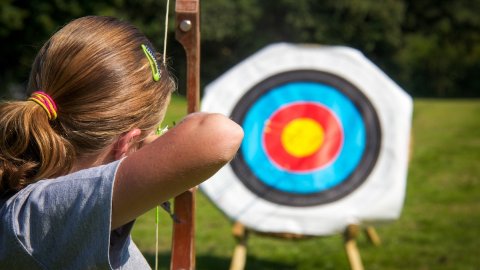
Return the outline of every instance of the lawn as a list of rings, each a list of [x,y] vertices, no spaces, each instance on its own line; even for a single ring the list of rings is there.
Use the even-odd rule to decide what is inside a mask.
[[[412,136],[413,142],[413,151],[409,171],[406,199],[402,215],[396,222],[376,227],[383,243],[378,247],[372,246],[362,234],[359,238],[358,243],[365,269],[413,269],[428,270],[457,269],[461,270],[480,269],[480,100],[434,100],[420,99],[415,101]],[[253,235],[249,239],[246,269],[349,269],[347,260],[340,235],[313,238],[305,240],[282,240]],[[199,191],[197,200],[196,237],[197,269],[228,269],[235,242],[231,234],[231,222],[204,196]],[[155,239],[155,215],[153,211],[139,218],[131,236],[153,266],[154,261]],[[160,230],[160,269],[168,269],[170,260],[171,222],[169,216],[162,212]],[[165,123],[177,122],[185,113],[185,100],[178,96],[173,98]]]

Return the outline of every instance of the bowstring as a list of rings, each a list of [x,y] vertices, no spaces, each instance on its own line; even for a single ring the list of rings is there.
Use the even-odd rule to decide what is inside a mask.
[[[165,19],[164,37],[162,61],[164,66],[166,65],[166,54],[167,42],[168,32],[169,16],[169,12],[170,0],[167,0],[166,6]],[[155,270],[158,270],[158,261],[159,235],[159,205],[157,205],[156,207],[155,216],[156,214],[155,221]]]
[[[166,10],[165,19],[164,39],[163,56],[163,63],[165,66],[166,62],[166,56],[167,40],[168,32],[169,14],[169,10],[170,0],[167,0]]]

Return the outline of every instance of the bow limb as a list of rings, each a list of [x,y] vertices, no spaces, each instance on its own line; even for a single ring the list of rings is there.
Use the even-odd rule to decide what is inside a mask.
[[[199,111],[200,67],[200,0],[177,0],[175,10],[176,39],[184,48],[186,54],[187,68],[187,91],[186,89],[188,107],[186,112],[191,113]],[[171,269],[174,270],[180,269],[191,270],[195,269],[195,197],[196,187],[181,194],[174,199],[174,213],[178,220],[173,226],[172,246]]]

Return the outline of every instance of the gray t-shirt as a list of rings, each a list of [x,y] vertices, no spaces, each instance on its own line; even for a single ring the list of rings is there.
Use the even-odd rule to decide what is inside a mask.
[[[0,198],[0,269],[135,269],[150,269],[147,262],[131,239],[130,234],[133,222],[113,231],[110,228],[112,205],[113,182],[120,160],[109,164],[80,171],[54,179],[40,181],[28,186],[9,198]]]

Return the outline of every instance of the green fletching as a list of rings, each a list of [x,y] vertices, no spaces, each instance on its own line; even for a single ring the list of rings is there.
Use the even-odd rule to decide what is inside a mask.
[[[168,131],[168,126],[167,126],[163,128],[159,125],[156,130],[155,133],[157,135],[162,135]]]

